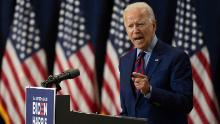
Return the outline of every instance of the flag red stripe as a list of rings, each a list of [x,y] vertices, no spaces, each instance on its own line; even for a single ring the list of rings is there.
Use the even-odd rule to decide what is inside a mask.
[[[20,93],[20,95],[23,101],[25,101],[25,93],[23,89],[23,85],[22,87],[21,84],[19,80],[18,76],[15,70],[17,69],[15,68],[11,58],[10,57],[9,52],[8,54],[8,50],[6,50],[4,57],[7,61],[7,63],[8,63],[13,76],[12,76],[15,80],[17,87]],[[2,72],[3,74],[3,71]]]
[[[109,54],[107,54],[106,57],[106,63],[110,70],[112,75],[114,76],[112,77],[115,77],[116,82],[115,82],[117,87],[117,91],[121,90],[120,89],[119,80],[117,77],[118,77],[115,69],[114,70],[113,62],[111,60],[109,56]],[[104,79],[107,80],[109,79]],[[116,65],[115,64],[115,66],[116,66]]]
[[[110,98],[116,110],[117,114],[121,113],[120,112],[117,107],[116,100],[115,102],[116,98],[114,97],[116,97],[113,93],[113,92],[110,87],[109,84],[111,84],[104,79],[104,83],[105,85],[103,87],[106,92]],[[103,104],[103,106],[104,106],[104,105]]]
[[[209,122],[204,114],[204,113],[201,108],[200,103],[199,105],[198,101],[196,97],[193,97],[194,108],[196,112],[197,110],[197,112],[200,117],[200,118],[204,124],[209,124]]]
[[[68,85],[66,86],[68,91],[70,94],[71,103],[72,103],[74,111],[75,110],[79,110],[78,105],[75,103],[77,103],[73,97],[70,87],[70,85],[66,82],[65,81],[65,85]],[[57,55],[56,60],[56,62],[59,69],[60,70],[64,70],[62,67],[60,60]],[[61,93],[62,93],[62,92],[61,91]]]
[[[211,75],[210,65],[208,61],[205,57],[203,53],[201,51],[196,54],[196,55],[199,59],[202,64],[206,70],[206,72],[208,73],[210,80],[212,76],[211,77],[212,73]]]
[[[2,78],[3,82],[9,93],[10,100],[13,105],[13,109],[14,107],[15,109],[16,110],[18,115],[21,120],[21,124],[25,124],[23,123],[25,122],[23,117],[22,114],[22,113],[19,109],[18,105],[18,101],[15,101],[15,98],[12,92],[12,89],[10,88],[8,80],[4,72],[2,72]]]
[[[37,65],[37,69],[40,71],[38,71],[40,75],[41,73],[41,75],[43,78],[44,79],[48,78],[45,76],[49,75],[45,72],[47,72],[46,69],[42,64],[39,59],[41,59],[43,58],[39,58],[37,55],[37,53],[35,53],[35,55],[34,53],[32,57],[33,59],[35,61],[32,61],[36,64],[34,65]]]
[[[213,114],[214,114],[216,119],[218,119],[219,123],[220,122],[218,114],[217,109],[213,101],[209,95],[205,87],[204,83],[197,72],[196,73],[195,67],[192,67],[193,76],[196,81],[196,82],[198,86],[202,92],[209,107]]]
[[[83,95],[84,99],[86,102],[91,112],[95,112],[96,111],[95,104],[91,99],[86,91],[85,87],[83,87],[82,82],[79,78],[75,78],[76,84],[76,85],[78,88],[79,90],[80,88],[80,93]],[[74,67],[70,61],[68,61],[69,68],[70,67]]]

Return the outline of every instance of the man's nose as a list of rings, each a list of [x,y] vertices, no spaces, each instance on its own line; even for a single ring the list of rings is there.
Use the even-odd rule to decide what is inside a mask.
[[[137,26],[133,26],[133,32],[139,32],[139,27]]]

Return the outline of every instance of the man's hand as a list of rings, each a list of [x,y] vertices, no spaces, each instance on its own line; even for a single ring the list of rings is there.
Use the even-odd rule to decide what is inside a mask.
[[[141,74],[142,73],[133,72],[132,75],[132,80],[134,83],[135,88],[138,90],[140,90],[141,93],[145,95],[150,92],[150,85],[149,81],[148,76]]]

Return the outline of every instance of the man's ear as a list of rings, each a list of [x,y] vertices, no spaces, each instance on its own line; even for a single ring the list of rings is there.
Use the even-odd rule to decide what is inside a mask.
[[[155,20],[154,19],[153,24],[154,29],[156,32],[157,26],[157,21]]]

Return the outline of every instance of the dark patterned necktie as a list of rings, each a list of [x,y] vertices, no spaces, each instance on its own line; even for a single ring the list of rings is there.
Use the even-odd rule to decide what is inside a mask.
[[[139,73],[144,74],[145,70],[144,72],[145,69],[144,68],[144,63],[145,65],[144,61],[144,57],[146,53],[142,51],[138,54],[138,55],[137,59],[135,63],[134,72],[138,72]],[[136,89],[134,85],[133,85],[136,92],[136,95],[140,94],[140,91]]]
[[[138,72],[139,73],[144,74],[145,70],[144,72],[145,69],[144,68],[144,63],[145,65],[144,61],[144,57],[146,53],[142,51],[138,54],[138,57],[135,63],[134,72]]]

